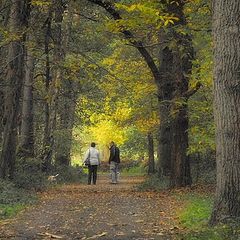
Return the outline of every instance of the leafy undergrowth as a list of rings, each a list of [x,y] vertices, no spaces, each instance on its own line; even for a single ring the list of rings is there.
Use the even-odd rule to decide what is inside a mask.
[[[35,203],[37,199],[36,195],[24,189],[16,187],[13,183],[6,181],[1,180],[0,183],[0,220],[5,219],[11,217],[15,215],[25,207],[30,204],[31,204]]]
[[[181,235],[180,239],[185,240],[233,240],[240,239],[240,227],[236,225],[221,225],[214,227],[209,226],[208,223],[211,215],[213,203],[213,192],[211,188],[205,187],[207,188],[201,187],[200,189],[198,188],[192,191],[185,191],[181,192],[180,189],[176,195],[176,196],[183,206],[177,213],[180,223],[184,230],[184,234]]]
[[[52,175],[57,175],[56,180],[52,182],[47,180],[48,176],[42,172],[36,162],[28,160],[24,162],[21,166],[17,168],[14,180],[12,182],[8,181],[0,180],[0,220],[9,218],[15,216],[18,212],[22,210],[28,206],[37,202],[37,192],[41,192],[53,187],[67,183],[71,183],[86,182],[86,174],[83,173],[82,169],[75,167],[56,167],[52,173]],[[34,174],[31,173],[34,172]]]
[[[160,191],[168,188],[169,186],[169,180],[166,178],[164,178],[160,179],[157,174],[154,174],[149,177],[143,182],[136,187],[138,191]]]
[[[211,215],[214,197],[213,193],[215,188],[213,184],[203,185],[197,185],[190,188],[183,188],[171,190],[167,191],[174,197],[178,203],[178,209],[176,213],[176,217],[179,221],[180,227],[179,231],[175,239],[188,240],[235,240],[240,239],[240,224],[224,224],[213,227],[209,226],[209,220]],[[143,182],[136,187],[140,191],[154,191],[161,192],[169,187],[169,181],[167,178],[163,179],[159,179],[158,175],[152,175]]]
[[[194,193],[187,193],[187,194],[181,197],[182,201],[186,202],[186,206],[179,212],[179,218],[182,225],[187,228],[192,229],[198,229],[200,225],[201,226],[205,226],[208,223],[211,212],[213,201],[213,197],[211,196],[204,196]]]
[[[126,168],[122,169],[121,174],[123,176],[144,176],[146,173],[146,169],[142,166],[136,166],[134,167]]]

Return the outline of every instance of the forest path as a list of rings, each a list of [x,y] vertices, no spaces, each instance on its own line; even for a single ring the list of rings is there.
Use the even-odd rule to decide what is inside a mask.
[[[67,185],[55,188],[41,194],[40,198],[40,202],[36,205],[27,209],[19,215],[8,224],[0,228],[0,239],[34,240],[37,239],[97,239],[106,240],[119,239],[123,240],[132,239],[140,240],[161,239],[175,239],[173,234],[176,227],[176,223],[174,219],[174,207],[176,205],[172,196],[166,192],[157,193],[155,192],[139,192],[134,189],[135,185],[143,181],[144,177],[123,177],[119,185],[111,185],[107,176],[100,176],[96,186],[80,184],[72,185]]]

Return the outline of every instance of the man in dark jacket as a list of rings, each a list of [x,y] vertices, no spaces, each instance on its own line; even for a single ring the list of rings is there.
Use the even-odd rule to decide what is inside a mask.
[[[112,182],[110,182],[114,184],[118,183],[119,168],[120,160],[120,153],[119,149],[114,142],[111,142],[110,145],[110,153],[109,162],[110,166],[111,178]]]

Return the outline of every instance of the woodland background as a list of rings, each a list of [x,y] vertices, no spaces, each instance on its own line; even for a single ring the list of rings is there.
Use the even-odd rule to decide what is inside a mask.
[[[0,0],[0,7],[0,134],[0,176],[3,180],[2,187],[14,183],[14,187],[42,190],[45,186],[46,176],[59,173],[62,181],[78,179],[83,154],[91,141],[95,141],[102,153],[103,163],[108,157],[108,143],[114,140],[120,147],[123,167],[130,168],[150,174],[155,174],[156,178],[172,188],[189,186],[194,183],[215,183],[216,177],[215,127],[213,116],[213,72],[212,6],[209,0],[176,1],[160,0],[121,0],[117,1],[93,0],[26,0],[18,1]]]

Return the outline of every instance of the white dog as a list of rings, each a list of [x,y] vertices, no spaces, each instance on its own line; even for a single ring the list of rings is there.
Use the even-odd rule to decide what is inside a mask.
[[[54,182],[58,179],[56,179],[58,175],[59,177],[59,174],[55,174],[57,175],[53,175],[48,177],[48,181],[53,182]]]

